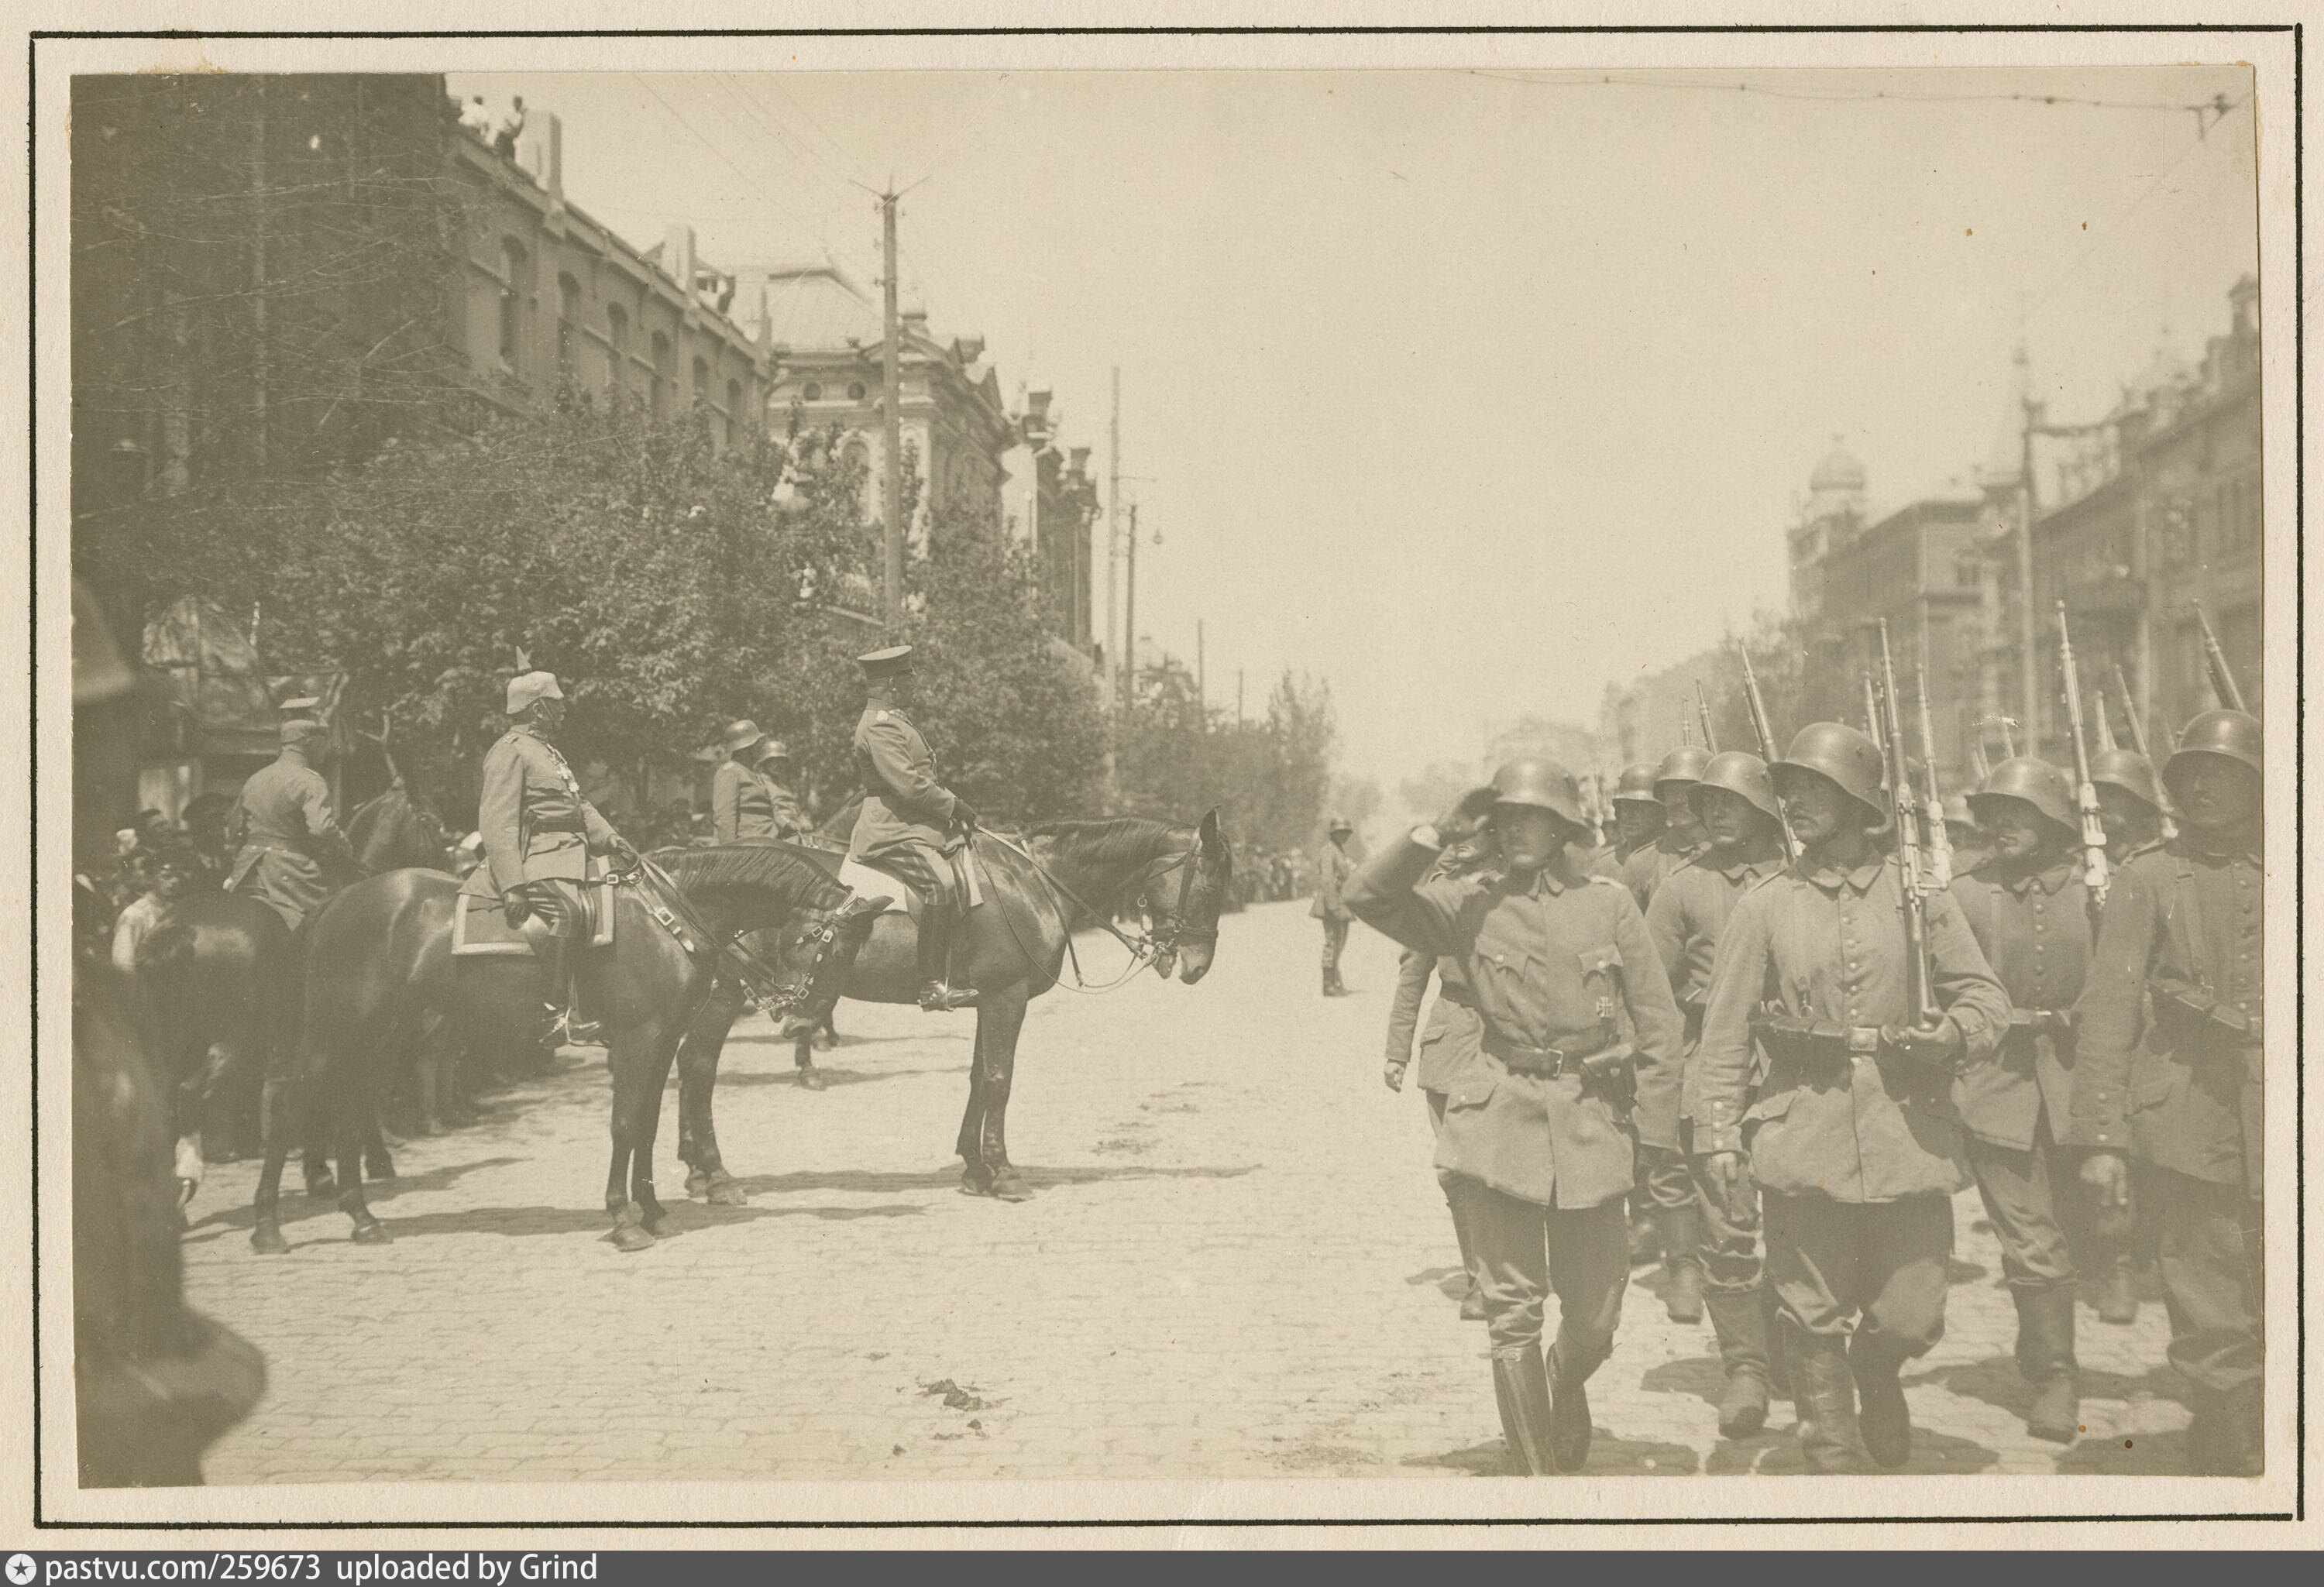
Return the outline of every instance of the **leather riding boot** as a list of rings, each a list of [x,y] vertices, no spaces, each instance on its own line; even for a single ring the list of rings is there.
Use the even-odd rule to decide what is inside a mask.
[[[1767,1345],[1766,1354],[1770,1389],[1775,1396],[1789,1399],[1794,1394],[1790,1367],[1792,1333],[1781,1324],[1779,1302],[1773,1285],[1764,1282],[1759,1293],[1762,1324]]]
[[[1718,1343],[1728,1384],[1717,1407],[1720,1435],[1731,1438],[1754,1435],[1764,1426],[1769,1407],[1771,1388],[1766,1317],[1762,1308],[1761,1290],[1742,1291],[1711,1291],[1705,1299]]]
[[[949,900],[928,900],[919,922],[917,955],[919,1007],[925,1011],[951,1011],[977,1005],[978,993],[973,988],[951,988],[946,980],[954,910]]]
[[[1553,1472],[1550,1450],[1551,1402],[1547,1376],[1539,1346],[1528,1343],[1521,1355],[1511,1357],[1496,1352],[1492,1357],[1494,1386],[1512,1475],[1545,1475]]]
[[[2021,1372],[2035,1392],[2026,1417],[2027,1431],[2034,1437],[2061,1444],[2075,1443],[2080,1429],[2077,1370],[2074,1344],[2074,1287],[2070,1283],[2039,1287],[2012,1287],[2019,1324],[2016,1357]]]
[[[1453,1222],[1465,1286],[1459,1311],[1460,1319],[1469,1321],[1485,1320],[1486,1310],[1480,1287],[1477,1279],[1471,1238],[1458,1206],[1448,1194],[1447,1200]]]
[[[1700,1207],[1691,1203],[1687,1205],[1657,1209],[1657,1216],[1662,1229],[1666,1276],[1665,1304],[1668,1319],[1680,1324],[1699,1324],[1704,1316],[1703,1277],[1701,1252],[1704,1223]]]
[[[1847,1357],[1860,1403],[1859,1427],[1865,1450],[1875,1465],[1888,1470],[1899,1469],[1910,1460],[1913,1435],[1909,1407],[1898,1377],[1905,1356],[1881,1335],[1858,1333],[1850,1341]]]
[[[1787,1323],[1784,1326],[1798,1419],[1798,1431],[1806,1471],[1812,1474],[1854,1474],[1865,1470],[1855,1407],[1854,1381],[1844,1341],[1838,1336],[1810,1334]]]
[[[1584,1383],[1594,1367],[1581,1367],[1572,1361],[1563,1341],[1551,1347],[1546,1361],[1551,1399],[1547,1426],[1549,1450],[1554,1468],[1560,1472],[1579,1472],[1586,1463],[1593,1432]]]
[[[1646,1201],[1642,1188],[1632,1192],[1627,1204],[1627,1225],[1629,1263],[1634,1268],[1656,1260],[1662,1254],[1662,1233]]]
[[[2107,1266],[2098,1282],[2096,1304],[2098,1318],[2103,1323],[2113,1325],[2128,1325],[2135,1323],[2140,1306],[2129,1256],[2126,1251],[2117,1255]]]

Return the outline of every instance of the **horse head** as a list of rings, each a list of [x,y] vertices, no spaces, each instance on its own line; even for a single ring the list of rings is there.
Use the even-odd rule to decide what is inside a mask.
[[[1157,973],[1167,979],[1175,972],[1181,983],[1194,985],[1208,973],[1215,955],[1218,918],[1231,889],[1232,863],[1231,846],[1220,826],[1215,807],[1199,822],[1194,844],[1176,863],[1179,873],[1175,900],[1152,934],[1158,948],[1155,963]],[[1175,890],[1164,887],[1165,897]]]

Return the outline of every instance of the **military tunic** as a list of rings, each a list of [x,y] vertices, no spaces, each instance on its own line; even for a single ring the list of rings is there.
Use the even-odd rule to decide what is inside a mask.
[[[715,836],[719,844],[775,842],[796,826],[786,826],[772,781],[759,770],[731,758],[718,764],[713,777],[712,805]]]
[[[258,898],[278,912],[293,930],[336,891],[325,872],[325,861],[354,872],[353,853],[335,817],[328,783],[295,748],[286,748],[276,761],[257,770],[244,784],[239,798],[244,839],[228,880],[228,889]]]
[[[1988,963],[2011,999],[2010,1027],[1995,1063],[1970,1069],[1956,1080],[1955,1095],[1980,1193],[2002,1245],[2005,1275],[2013,1285],[2027,1287],[2071,1283],[2080,1269],[2097,1277],[2112,1257],[2099,1249],[2089,1199],[2077,1186],[2080,1153],[2063,1147],[2070,1117],[2075,1045],[2071,1010],[2084,986],[2091,934],[2080,853],[2077,850],[2034,872],[1993,858],[1955,882],[1952,891]]]
[[[555,925],[576,935],[581,928],[581,884],[589,876],[588,856],[608,853],[621,843],[619,835],[581,792],[577,779],[561,753],[530,724],[520,724],[488,751],[482,769],[477,825],[485,860],[464,881],[461,891],[466,897],[503,898],[508,889],[527,881],[550,881],[573,908]]]
[[[2259,1392],[2264,1342],[2261,1274],[2264,1103],[2264,877],[2256,827],[2217,836],[2189,830],[2137,857],[2115,879],[2081,998],[2070,1142],[2124,1153],[2146,1167],[2144,1198],[2154,1219],[2173,1333],[2169,1358],[2197,1389],[2199,1417],[2223,1395]]]
[[[957,889],[949,855],[961,846],[963,837],[953,830],[956,797],[937,780],[935,758],[919,732],[896,706],[869,701],[853,732],[853,751],[864,796],[850,842],[850,856],[894,874],[934,900],[952,899]]]
[[[1316,895],[1309,914],[1324,924],[1322,966],[1326,977],[1335,977],[1352,918],[1343,900],[1343,888],[1355,868],[1355,862],[1340,844],[1327,840],[1318,853]]]
[[[1638,848],[1622,861],[1621,879],[1633,895],[1642,913],[1649,907],[1653,895],[1664,881],[1709,847],[1707,837],[1698,837],[1687,842],[1666,829],[1652,842]]]

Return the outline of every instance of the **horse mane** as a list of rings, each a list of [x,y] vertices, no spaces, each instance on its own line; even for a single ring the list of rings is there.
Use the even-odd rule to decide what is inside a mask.
[[[687,893],[742,889],[764,890],[819,908],[836,901],[847,890],[813,862],[779,846],[761,844],[660,849],[649,857]]]
[[[1135,816],[1099,819],[1057,820],[1035,823],[1023,828],[1028,836],[1052,840],[1065,862],[1095,867],[1146,860],[1165,853],[1173,835],[1185,828],[1183,824]]]

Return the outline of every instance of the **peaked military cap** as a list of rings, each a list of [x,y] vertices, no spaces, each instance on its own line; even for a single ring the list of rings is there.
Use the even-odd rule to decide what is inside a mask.
[[[914,648],[907,643],[871,650],[856,657],[857,663],[869,679],[890,676],[911,669]]]

